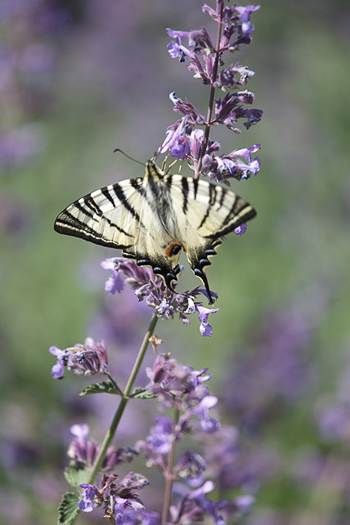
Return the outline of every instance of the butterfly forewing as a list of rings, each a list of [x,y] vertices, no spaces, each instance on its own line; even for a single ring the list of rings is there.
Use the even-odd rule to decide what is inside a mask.
[[[139,216],[135,211],[142,206],[142,197],[136,189],[142,185],[143,179],[139,178],[120,182],[95,191],[74,202],[59,214],[55,222],[55,230],[65,234],[80,237],[97,244],[121,249],[132,246],[137,242],[140,223]]]

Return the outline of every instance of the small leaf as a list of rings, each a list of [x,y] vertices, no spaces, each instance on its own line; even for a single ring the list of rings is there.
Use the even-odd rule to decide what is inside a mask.
[[[105,382],[91,384],[83,390],[80,394],[82,396],[90,394],[105,393],[121,395],[123,394],[121,390],[118,388],[116,384],[111,381],[103,381]]]
[[[158,394],[154,394],[147,392],[148,391],[144,388],[138,387],[134,389],[134,390],[130,395],[131,398],[140,399],[147,399],[156,398]]]
[[[90,471],[84,467],[77,466],[73,461],[69,466],[67,466],[64,472],[65,477],[67,481],[71,486],[75,488],[79,488],[80,484],[87,483],[90,475]]]
[[[58,509],[58,522],[57,520],[58,525],[69,525],[73,522],[76,517],[80,512],[78,505],[78,500],[79,502],[78,496],[74,493],[68,492],[63,495],[61,502]]]

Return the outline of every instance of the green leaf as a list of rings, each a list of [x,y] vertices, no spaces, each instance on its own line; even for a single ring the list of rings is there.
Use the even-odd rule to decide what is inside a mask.
[[[147,399],[156,398],[157,396],[157,394],[153,394],[148,392],[144,388],[138,387],[134,389],[134,390],[130,395],[130,397],[137,399]]]
[[[90,394],[105,393],[121,395],[123,394],[121,390],[111,381],[104,381],[104,382],[92,384],[90,385],[86,388],[80,393],[81,396]]]
[[[71,486],[75,488],[79,488],[80,484],[88,482],[90,474],[90,470],[83,467],[78,466],[73,462],[65,469],[64,474],[67,481]]]
[[[75,519],[80,512],[78,505],[78,500],[79,502],[78,496],[74,493],[68,492],[63,495],[61,502],[58,509],[58,522],[57,520],[58,525],[70,525]]]

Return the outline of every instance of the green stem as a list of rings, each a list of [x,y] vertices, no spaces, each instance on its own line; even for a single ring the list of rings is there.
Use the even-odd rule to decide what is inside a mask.
[[[129,400],[129,396],[139,371],[149,344],[149,339],[152,335],[155,329],[158,319],[157,315],[154,314],[151,321],[140,348],[138,355],[131,373],[124,391],[123,397],[121,399],[117,410],[103,441],[101,448],[90,475],[88,482],[90,484],[94,482],[96,477],[105,457],[107,450],[111,443],[126,406]]]
[[[174,439],[172,443],[171,449],[169,453],[168,465],[165,474],[165,485],[163,506],[162,513],[162,524],[167,523],[169,514],[169,510],[171,501],[172,489],[174,475],[173,470],[175,460],[175,456],[176,440]],[[174,428],[178,424],[180,414],[178,409],[176,409],[174,421]]]

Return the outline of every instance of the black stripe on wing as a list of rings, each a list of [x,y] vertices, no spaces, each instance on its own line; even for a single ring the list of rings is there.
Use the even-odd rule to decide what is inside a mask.
[[[92,210],[93,213],[99,216],[102,216],[103,213],[101,209],[95,201],[91,194],[90,195],[86,195],[83,199],[84,205]]]
[[[68,235],[79,237],[94,243],[116,248],[122,248],[130,247],[135,241],[134,235],[125,230],[122,226],[113,221],[107,214],[119,206],[123,206],[132,216],[134,221],[139,223],[140,219],[139,215],[136,211],[130,204],[122,186],[134,188],[142,183],[142,179],[131,179],[130,181],[126,181],[102,188],[87,195],[78,200],[69,206],[57,216],[54,226],[55,231]],[[130,243],[118,243],[118,234],[114,235],[109,231],[108,236],[103,233],[108,229],[115,230],[122,235],[130,239]]]
[[[128,197],[125,194],[122,186],[118,183],[117,183],[113,185],[113,189],[116,195],[116,196],[120,202],[133,217],[139,224],[140,222],[140,217],[137,211],[130,205],[128,201]]]
[[[188,207],[188,202],[189,186],[188,181],[186,177],[183,177],[181,181],[182,190],[183,200],[183,204],[182,209],[184,214],[186,215]]]
[[[256,212],[254,208],[248,203],[239,197],[237,196],[232,208],[227,215],[223,222],[219,232],[215,235],[209,237],[214,239],[225,235],[249,220],[256,216]]]
[[[103,234],[95,230],[86,223],[82,221],[73,215],[67,210],[60,213],[55,222],[54,227],[55,231],[59,233],[82,238],[88,241],[108,247],[123,249],[129,247],[117,243],[103,236]],[[129,237],[133,237],[131,235],[124,231],[116,225],[108,221],[112,227],[116,227],[120,232]]]
[[[213,207],[216,201],[217,195],[217,188],[211,184],[208,186],[209,196],[209,201],[207,207],[207,209],[199,226],[200,229],[203,226],[213,210]]]

